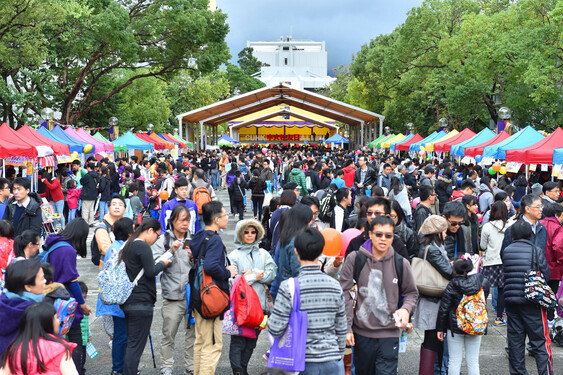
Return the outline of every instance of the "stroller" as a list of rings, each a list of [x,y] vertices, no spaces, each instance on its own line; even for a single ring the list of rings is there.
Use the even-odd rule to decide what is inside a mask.
[[[55,234],[59,228],[55,225],[55,220],[59,220],[62,218],[62,214],[56,213],[52,205],[44,198],[42,200],[43,202],[40,207],[41,207],[42,217],[42,232],[43,237],[47,237],[50,234]]]

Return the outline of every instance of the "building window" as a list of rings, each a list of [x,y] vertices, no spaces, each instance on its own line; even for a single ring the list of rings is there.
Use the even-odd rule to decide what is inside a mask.
[[[288,58],[284,58],[284,65],[288,65]]]
[[[289,46],[284,46],[283,49],[283,51],[289,51]]]

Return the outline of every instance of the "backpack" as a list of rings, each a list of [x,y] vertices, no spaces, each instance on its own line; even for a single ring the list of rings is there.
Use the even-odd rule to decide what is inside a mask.
[[[103,268],[98,275],[99,291],[100,300],[107,305],[123,305],[130,296],[134,288],[144,273],[144,269],[141,270],[132,283],[126,271],[126,266],[124,262],[120,261],[119,257],[120,251],[114,251],[109,261],[103,264]]]
[[[67,334],[74,320],[75,315],[75,311],[78,304],[74,298],[65,299],[57,298],[54,303],[56,314],[57,320],[60,322],[59,335],[63,336]]]
[[[92,239],[91,246],[91,260],[94,265],[99,266],[101,258],[101,253],[98,247],[98,244],[95,238],[95,234],[97,230],[106,228],[105,229],[107,230],[108,234],[112,232],[112,227],[110,223],[106,220],[104,219],[102,224],[101,224],[95,229],[94,234],[94,238]]]
[[[54,245],[49,248],[48,250],[44,250],[37,255],[36,258],[37,259],[42,263],[48,263],[49,261],[49,256],[51,252],[61,247],[67,246],[72,247],[72,245],[66,241],[60,241]]]
[[[355,283],[356,283],[365,264],[367,260],[367,256],[360,251],[358,249],[356,252],[356,256],[353,269],[353,278]],[[403,259],[406,259],[396,252],[394,252],[394,262],[397,275],[397,284],[400,290],[402,286],[403,276]]]
[[[471,295],[464,295],[456,309],[456,315],[457,325],[460,330],[470,335],[484,335],[486,331],[488,320],[485,297],[484,296],[483,288],[482,287],[478,293]]]
[[[205,185],[207,186],[196,187],[194,183],[192,183],[192,186],[194,190],[192,194],[192,200],[196,203],[198,210],[198,212],[201,216],[202,212],[202,207],[203,205],[212,201],[210,193],[208,189],[209,184]]]
[[[236,286],[234,294],[234,313],[238,326],[246,326],[254,328],[260,326],[264,319],[264,314],[259,297],[253,287],[249,285],[243,275],[240,279]]]
[[[319,214],[319,220],[330,223],[332,219],[334,207],[336,206],[336,202],[335,195],[330,189],[327,189],[326,192],[320,201]]]
[[[306,187],[308,191],[312,191],[313,189],[313,187],[312,180],[310,175],[307,175],[306,178]]]

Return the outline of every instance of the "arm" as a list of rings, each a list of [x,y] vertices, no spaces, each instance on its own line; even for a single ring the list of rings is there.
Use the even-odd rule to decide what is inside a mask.
[[[164,240],[165,242],[165,235],[161,235],[157,240],[151,247],[154,261],[155,260],[163,254],[165,253]]]
[[[260,282],[268,285],[272,283],[276,276],[277,272],[277,266],[269,252],[263,249],[260,249],[260,253],[265,257],[264,272],[262,279]]]
[[[489,240],[489,233],[487,224],[486,223],[484,227],[483,225],[483,229],[481,234],[481,238],[480,247],[482,251],[486,251],[487,249],[488,244]]]
[[[205,255],[204,270],[211,276],[216,279],[221,281],[228,280],[231,276],[230,272],[226,269],[224,265],[223,252],[223,246],[221,241],[218,236],[213,236],[209,238],[207,245],[207,250]]]
[[[155,264],[150,246],[144,242],[142,243],[147,246],[143,247],[140,253],[140,261],[142,265],[144,272],[144,276],[152,278],[159,274],[165,267],[163,262],[161,261]],[[140,242],[139,240],[134,242]]]
[[[340,283],[343,293],[345,304],[345,308],[347,320],[347,333],[352,333],[352,326],[354,314],[353,304],[353,300],[350,291],[354,286],[353,273],[353,268],[356,256],[356,252],[353,252],[345,258],[345,260],[341,270]]]
[[[97,242],[99,251],[104,256],[106,252],[110,245],[111,245],[112,241],[109,234],[107,230],[103,228],[98,228],[95,232],[95,238]]]
[[[35,210],[35,214],[30,217],[30,227],[27,229],[33,230],[37,233],[41,233],[42,231],[42,216],[41,207],[37,205],[37,209]]]
[[[78,373],[75,366],[71,356],[67,356],[65,353],[62,357],[59,367],[59,368],[61,375],[78,375]],[[74,349],[77,350],[79,349]]]
[[[281,283],[275,302],[274,308],[267,325],[269,333],[275,337],[281,337],[287,328],[291,312],[293,308],[293,302],[291,299],[291,295],[289,291],[288,281],[286,280]]]
[[[443,257],[441,251],[437,248],[431,245],[427,257],[427,261],[446,279],[452,279],[453,270],[450,262]],[[423,255],[425,250],[421,248],[422,254]]]
[[[438,332],[446,332],[448,325],[448,318],[449,312],[453,305],[454,301],[455,291],[451,281],[446,288],[441,298],[438,314],[436,322],[436,328]]]
[[[544,276],[544,277],[548,282],[550,279],[550,271],[545,255],[545,250],[539,248],[539,247],[535,246],[534,247],[533,251],[537,252],[536,253],[536,257],[538,269],[541,271]]]
[[[338,311],[336,315],[335,324],[335,332],[338,338],[338,342],[340,351],[343,356],[345,349],[346,345],[347,323],[346,313],[345,306],[345,299],[343,294],[341,294],[339,302]]]
[[[554,258],[558,264],[559,264],[563,263],[563,228],[559,227],[554,236],[553,243],[552,247],[553,251]]]
[[[335,218],[334,216],[335,229],[340,232],[342,232],[343,223],[344,219],[344,214],[343,210],[335,208],[334,210]]]

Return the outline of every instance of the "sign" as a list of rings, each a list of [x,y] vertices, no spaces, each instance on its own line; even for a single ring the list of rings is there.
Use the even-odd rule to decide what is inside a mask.
[[[256,135],[244,134],[240,136],[240,140],[243,141],[279,141],[294,142],[315,141],[319,141],[323,138],[317,135],[314,140],[312,135],[294,134],[272,134]]]
[[[514,173],[518,173],[519,170],[522,164],[523,163],[513,162],[508,162],[506,165],[507,172]]]
[[[535,172],[537,168],[537,165],[535,164],[530,164],[529,169],[531,172]]]
[[[554,166],[553,164],[552,175],[554,177],[559,177],[561,176],[562,164],[555,164]]]

